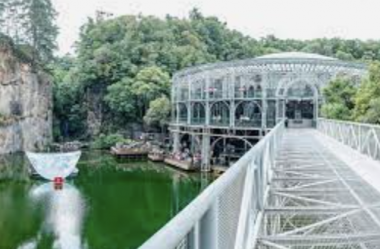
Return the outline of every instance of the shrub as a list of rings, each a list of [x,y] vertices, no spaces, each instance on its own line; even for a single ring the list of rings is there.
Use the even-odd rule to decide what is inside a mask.
[[[91,144],[91,148],[94,149],[108,149],[113,146],[117,143],[129,143],[132,141],[128,139],[126,139],[120,134],[116,134],[118,133],[114,134],[108,134],[110,135],[100,134]]]

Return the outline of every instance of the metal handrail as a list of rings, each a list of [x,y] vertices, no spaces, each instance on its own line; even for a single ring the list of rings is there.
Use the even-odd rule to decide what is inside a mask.
[[[356,150],[361,153],[366,155],[376,160],[380,160],[380,125],[363,123],[347,121],[319,118],[317,124],[317,129],[326,135],[331,137],[340,142]]]
[[[217,207],[218,203],[227,189],[237,182],[242,173],[250,172],[253,170],[248,171],[249,165],[254,170],[258,169],[257,163],[254,162],[258,158],[263,159],[265,153],[268,153],[270,147],[272,152],[276,149],[276,145],[282,134],[284,129],[284,121],[281,121],[261,140],[250,150],[233,165],[220,177],[209,186],[186,207],[142,245],[139,249],[167,249],[178,248],[193,230],[199,230],[199,226],[203,225],[208,228],[201,229],[205,233],[205,229],[212,230],[215,224],[203,224],[206,215],[214,216],[213,212],[217,211]],[[247,189],[255,187],[249,186],[255,183],[247,181],[247,177],[254,177],[246,174],[244,176],[245,180],[243,195],[244,203],[242,199],[240,210],[232,210],[238,212],[239,224],[247,218],[241,216],[241,210],[251,211],[250,207],[245,207],[242,205],[250,205],[250,201],[247,201]],[[216,238],[208,238],[209,242],[203,244],[198,248],[205,248],[210,249],[217,248],[217,242],[213,243]],[[263,169],[270,170],[270,167],[263,167],[259,170],[266,175]],[[243,238],[238,235],[236,230],[236,234],[232,237]],[[239,228],[243,234],[245,229]],[[209,218],[207,223],[213,223]],[[250,194],[249,198],[253,197]],[[265,198],[262,196],[259,198]],[[247,170],[246,172],[242,171]]]

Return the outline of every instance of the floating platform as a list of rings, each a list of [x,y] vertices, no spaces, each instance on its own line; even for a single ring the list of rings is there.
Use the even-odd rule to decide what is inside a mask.
[[[220,165],[212,165],[212,167],[211,167],[214,172],[219,175],[220,175],[227,171],[229,167]]]
[[[165,158],[164,162],[169,165],[186,171],[195,171],[196,168],[194,166],[191,162],[181,161],[169,158]]]
[[[113,147],[111,149],[111,154],[121,158],[125,158],[133,160],[143,160],[147,159],[148,155],[148,151],[143,150],[129,149],[121,149]]]
[[[165,158],[166,157],[162,154],[149,153],[148,155],[148,159],[151,161],[156,162],[164,162]]]

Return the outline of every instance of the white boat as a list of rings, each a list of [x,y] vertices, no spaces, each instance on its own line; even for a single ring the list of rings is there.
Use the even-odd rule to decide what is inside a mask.
[[[75,152],[65,153],[41,153],[25,152],[31,164],[37,173],[42,177],[47,180],[53,181],[55,178],[59,177],[64,179],[74,173],[78,171],[76,167],[77,164],[81,155],[80,151]]]

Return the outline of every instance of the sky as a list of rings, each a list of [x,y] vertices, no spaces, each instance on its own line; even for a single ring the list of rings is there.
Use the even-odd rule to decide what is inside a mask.
[[[73,53],[73,44],[78,38],[80,27],[86,22],[88,17],[94,17],[96,11],[100,10],[112,13],[116,16],[128,14],[135,14],[152,15],[160,17],[164,17],[168,14],[179,17],[186,17],[191,9],[196,7],[206,16],[216,16],[222,21],[227,23],[228,27],[239,31],[254,38],[258,38],[268,35],[274,35],[280,38],[309,39],[326,37],[328,38],[337,37],[349,39],[356,38],[364,40],[371,39],[380,39],[380,0],[375,0],[52,0],[55,7],[59,14],[57,21],[61,33],[58,38],[59,54]]]

